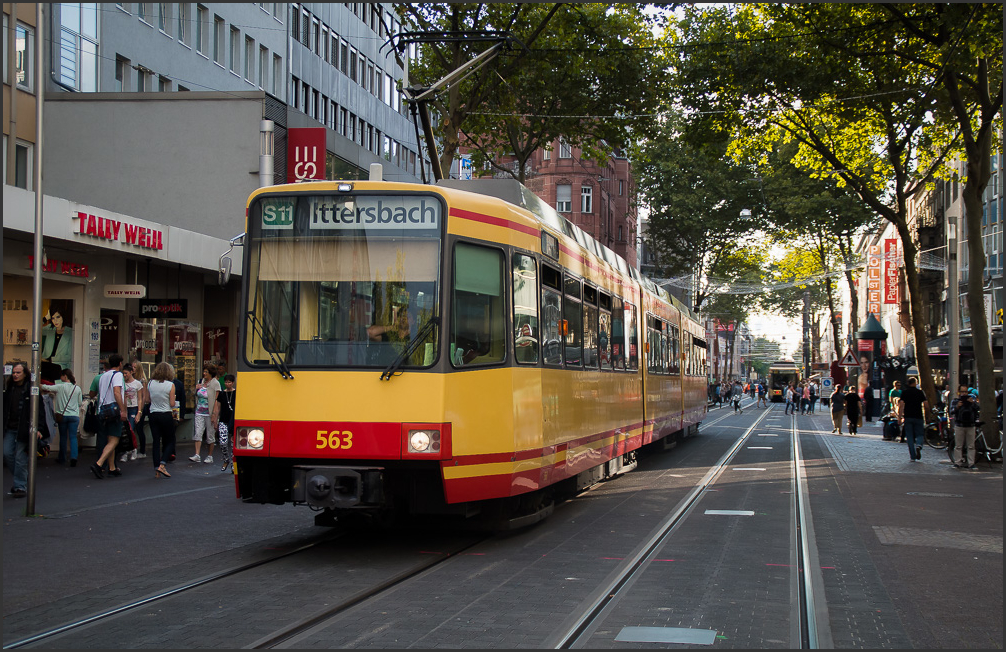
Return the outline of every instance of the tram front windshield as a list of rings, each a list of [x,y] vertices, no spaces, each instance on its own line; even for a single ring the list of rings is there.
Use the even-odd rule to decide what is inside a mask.
[[[250,206],[247,243],[250,257],[246,274],[247,296],[244,351],[248,364],[255,366],[383,368],[393,363],[410,344],[415,345],[412,354],[400,365],[404,368],[430,366],[437,358],[438,328],[427,329],[421,341],[414,341],[438,313],[443,207],[438,197],[431,195],[357,195],[353,194],[266,196],[259,199]]]

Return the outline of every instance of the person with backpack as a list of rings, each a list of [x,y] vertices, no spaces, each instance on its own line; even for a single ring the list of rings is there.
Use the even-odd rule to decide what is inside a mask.
[[[955,402],[955,407],[952,412],[954,420],[955,436],[955,445],[953,459],[954,468],[964,468],[975,469],[976,456],[975,451],[976,427],[978,420],[979,409],[977,403],[970,394],[966,386],[960,385],[958,392],[958,396]],[[966,462],[964,453],[963,448],[966,448]]]
[[[841,434],[842,420],[845,414],[845,395],[842,386],[836,384],[835,389],[831,397],[830,403],[833,426],[832,434]]]

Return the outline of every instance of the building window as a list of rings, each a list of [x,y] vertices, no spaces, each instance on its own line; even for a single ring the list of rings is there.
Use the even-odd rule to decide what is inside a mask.
[[[559,144],[559,159],[567,159],[571,158],[571,149],[569,144],[562,139],[560,139]]]
[[[171,80],[164,76],[160,76],[158,81],[159,83],[158,92],[171,92]]]
[[[291,8],[290,18],[291,34],[299,41],[300,27],[300,9],[298,4],[292,4]]]
[[[180,3],[177,20],[178,41],[186,45],[190,45],[188,39],[189,35],[188,24],[191,17],[190,10],[190,3]]]
[[[119,92],[126,91],[129,87],[129,73],[131,69],[130,64],[130,60],[117,55],[115,65],[115,77],[116,83],[115,90]]]
[[[158,26],[160,31],[167,34],[170,28],[171,20],[172,3],[158,3]]]
[[[240,32],[238,28],[232,26],[230,30],[230,71],[235,74],[239,74],[240,68],[240,45],[241,41],[240,36]]]
[[[619,225],[618,228],[618,241],[620,242],[624,242],[623,235],[623,225]]]
[[[581,186],[581,213],[592,213],[592,186]]]
[[[28,143],[15,140],[15,155],[14,164],[15,168],[14,181],[14,186],[28,190],[32,190],[32,175],[33,153],[33,146]]]
[[[34,81],[34,29],[18,22],[16,29],[15,46],[15,73],[16,83],[19,88],[32,92]]]
[[[618,185],[618,192],[619,196],[622,196],[624,192],[624,180],[620,179],[619,178]]]
[[[269,52],[267,48],[263,46],[260,46],[259,53],[258,87],[263,90],[265,90],[267,86],[267,71],[269,60]]]
[[[213,60],[217,63],[223,66],[224,49],[225,27],[224,21],[221,17],[214,15],[214,22],[213,45]]]
[[[208,18],[208,9],[201,5],[197,5],[197,16],[195,24],[195,47],[198,52],[205,54],[208,48],[208,33],[209,29]]]
[[[571,185],[567,184],[560,184],[556,186],[557,192],[556,210],[561,213],[564,212],[571,212]]]
[[[545,161],[550,160],[551,156],[551,151],[552,150],[547,147],[543,148],[542,155],[542,160]]]
[[[282,58],[277,54],[273,54],[273,61],[272,91],[273,95],[279,96],[280,90],[280,86],[283,82],[284,77],[283,64]]]
[[[244,77],[247,81],[252,82],[254,77],[255,51],[255,40],[246,36],[245,41]]]
[[[97,22],[97,6],[93,3],[60,3],[59,75],[63,84],[84,92],[97,92],[98,61]]]

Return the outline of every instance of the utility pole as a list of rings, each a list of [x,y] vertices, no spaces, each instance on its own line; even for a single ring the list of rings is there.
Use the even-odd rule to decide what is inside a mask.
[[[959,300],[957,216],[951,214],[948,218],[948,263],[947,267],[948,317],[948,337],[949,341],[948,372],[947,378],[949,389],[949,397],[956,396],[959,383]]]
[[[809,379],[811,375],[810,334],[810,294],[809,290],[805,290],[803,296],[804,305],[803,314],[803,354],[804,378]]]
[[[35,500],[38,432],[41,395],[39,384],[41,377],[41,354],[40,347],[42,316],[41,308],[42,284],[42,270],[45,258],[43,244],[42,129],[44,78],[42,71],[46,67],[43,57],[43,3],[37,3],[36,8],[36,32],[34,40],[36,109],[33,180],[35,195],[35,220],[33,278],[33,304],[31,313],[33,317],[31,363],[31,387],[29,440],[27,444],[28,470],[25,516],[33,516],[35,512]],[[12,84],[12,103],[16,98],[16,84]]]

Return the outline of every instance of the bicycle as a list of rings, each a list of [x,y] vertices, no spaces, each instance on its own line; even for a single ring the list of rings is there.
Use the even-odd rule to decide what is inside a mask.
[[[985,422],[979,421],[976,425],[975,448],[975,458],[977,462],[978,456],[984,456],[990,468],[994,460],[1002,458],[1003,442],[1001,423],[995,424],[988,424]],[[983,427],[988,425],[993,426],[997,424],[999,428],[997,448],[989,446],[984,433]]]
[[[953,446],[949,444],[953,441],[953,431],[950,425],[946,414],[946,410],[942,410],[933,407],[932,412],[936,416],[936,420],[925,425],[923,439],[926,444],[932,448],[939,450],[948,449],[952,459]]]

